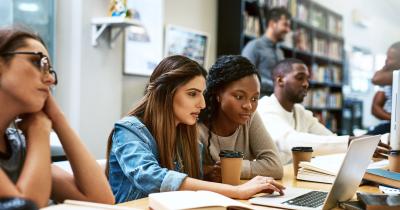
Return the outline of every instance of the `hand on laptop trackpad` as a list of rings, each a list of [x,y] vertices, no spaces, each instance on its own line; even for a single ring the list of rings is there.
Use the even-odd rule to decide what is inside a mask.
[[[266,197],[271,198],[276,197],[280,197],[284,196],[279,194],[279,193],[274,191],[273,193],[269,193],[269,192],[266,194],[262,196],[259,197]]]

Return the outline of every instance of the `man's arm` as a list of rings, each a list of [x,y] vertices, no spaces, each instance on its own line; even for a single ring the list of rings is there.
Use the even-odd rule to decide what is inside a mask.
[[[386,100],[387,100],[383,91],[377,91],[374,96],[371,109],[372,114],[379,119],[384,120],[389,120],[391,119],[391,115],[383,109]]]

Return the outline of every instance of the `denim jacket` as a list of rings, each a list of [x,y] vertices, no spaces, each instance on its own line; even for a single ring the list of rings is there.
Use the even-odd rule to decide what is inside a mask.
[[[156,143],[152,135],[143,123],[136,116],[126,116],[115,124],[112,146],[109,157],[109,180],[116,202],[119,203],[146,197],[151,193],[170,191],[177,191],[188,174],[177,172],[182,167],[175,163],[176,171],[161,167],[159,163],[159,157]]]

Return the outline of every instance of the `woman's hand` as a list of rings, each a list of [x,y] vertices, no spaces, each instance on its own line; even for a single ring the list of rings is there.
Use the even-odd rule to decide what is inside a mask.
[[[37,135],[41,133],[48,136],[50,132],[52,127],[52,123],[48,117],[43,111],[38,111],[40,112],[27,114],[21,116],[22,121],[18,123],[18,127],[22,130],[24,134],[28,137],[32,135]],[[29,143],[29,138],[27,138],[27,139]]]
[[[204,168],[204,180],[208,181],[221,183],[222,182],[221,169],[221,163],[222,162],[218,161],[214,164],[216,165],[205,165]]]
[[[53,122],[58,116],[62,114],[62,112],[60,108],[56,102],[53,96],[51,95],[49,95],[49,97],[47,99],[44,107],[43,110],[48,116]]]
[[[257,176],[245,183],[237,186],[237,198],[240,199],[248,199],[252,196],[258,193],[270,193],[277,192],[281,195],[283,195],[284,194],[283,189],[284,191],[285,187],[270,177]]]

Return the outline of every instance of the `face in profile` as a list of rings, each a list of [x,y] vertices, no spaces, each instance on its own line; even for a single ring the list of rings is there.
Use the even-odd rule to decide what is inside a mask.
[[[218,99],[220,106],[219,108],[220,114],[233,123],[241,125],[246,123],[251,117],[257,108],[258,104],[258,100],[260,95],[260,83],[257,76],[253,74],[232,82],[223,89],[218,95]]]
[[[21,54],[12,54],[8,64],[1,60],[0,65],[1,76],[0,77],[0,91],[9,98],[10,102],[12,102],[20,108],[22,112],[27,113],[40,111],[43,107],[47,98],[50,93],[50,86],[56,81],[50,74],[42,73],[41,62],[42,57],[37,54]],[[17,49],[9,53],[22,52],[41,52],[43,55],[48,57],[48,53],[44,46],[39,41],[29,38],[25,40],[26,46]]]
[[[273,33],[278,42],[284,41],[286,34],[291,31],[290,25],[290,21],[286,16],[282,15],[280,19],[277,22],[273,22]]]
[[[388,50],[387,55],[385,63],[385,68],[389,70],[395,70],[400,68],[400,51],[399,49],[391,48],[389,49]]]
[[[283,78],[284,92],[285,94],[291,102],[296,103],[301,103],[306,95],[309,85],[308,79],[309,81],[310,75],[307,66],[303,64],[296,63],[292,65],[292,71],[286,74]]]
[[[176,124],[177,125],[180,123],[188,125],[192,125],[196,123],[199,116],[201,110],[205,108],[205,101],[203,95],[205,88],[205,78],[202,76],[197,76],[185,84],[179,87],[176,91],[173,98],[173,110],[175,118]]]

